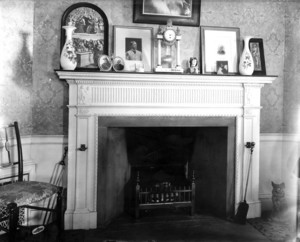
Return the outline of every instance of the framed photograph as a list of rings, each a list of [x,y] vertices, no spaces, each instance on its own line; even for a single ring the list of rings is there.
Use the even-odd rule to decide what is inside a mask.
[[[266,75],[266,71],[264,54],[263,39],[259,38],[251,38],[249,42],[249,47],[252,54],[253,59],[254,63],[254,70],[253,75]]]
[[[149,27],[136,27],[118,26],[114,26],[114,56],[120,57],[124,60],[125,64],[124,71],[135,71],[143,67],[145,72],[152,72],[153,66],[153,45],[152,41],[153,37],[153,28]]]
[[[218,61],[216,62],[217,70],[217,74],[224,75],[224,74],[228,74],[228,61]]]
[[[100,71],[110,71],[112,68],[112,61],[110,57],[106,55],[101,55],[98,60],[98,64]]]
[[[213,27],[201,26],[201,60],[202,74],[215,74],[218,72],[217,67],[217,62],[222,61],[228,61],[228,74],[237,74],[238,70],[240,50],[240,28],[220,27]]]
[[[88,3],[78,3],[69,7],[64,13],[62,17],[61,25],[64,26],[71,24],[77,28],[74,31],[72,36],[76,54],[77,58],[77,65],[76,70],[88,70],[90,71],[99,69],[98,64],[98,60],[101,55],[108,54],[108,21],[106,16],[104,12],[98,7],[92,4]],[[66,38],[65,34],[65,30],[61,27],[61,49],[63,48]]]
[[[125,63],[123,59],[120,57],[114,57],[112,61],[112,65],[114,70],[117,72],[123,71],[125,67]]]
[[[140,23],[161,24],[165,25],[168,19],[172,19],[173,25],[188,26],[199,26],[200,22],[200,14],[201,0],[184,0],[186,1],[178,0],[134,0],[133,13],[133,23]]]

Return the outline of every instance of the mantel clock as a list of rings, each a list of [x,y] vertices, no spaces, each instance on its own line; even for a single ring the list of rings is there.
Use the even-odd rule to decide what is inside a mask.
[[[159,26],[158,32],[156,36],[156,37],[158,45],[157,51],[158,49],[158,59],[157,66],[155,69],[156,72],[183,72],[183,69],[180,64],[180,41],[182,36],[181,35],[179,28],[177,26],[177,30],[172,24],[172,20],[168,20],[167,25],[165,26]],[[172,48],[175,47],[176,49],[176,56],[175,58],[172,54]],[[167,54],[162,58],[162,48],[166,49],[165,53]],[[163,62],[167,63],[169,67],[163,67],[162,64],[162,60],[163,58]],[[172,65],[174,58],[176,59],[176,65],[174,68]]]

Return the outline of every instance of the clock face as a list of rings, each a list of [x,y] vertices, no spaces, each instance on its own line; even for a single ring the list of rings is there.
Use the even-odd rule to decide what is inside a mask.
[[[164,39],[169,42],[171,42],[175,40],[176,36],[176,34],[174,30],[170,29],[168,31],[167,29],[164,33]]]

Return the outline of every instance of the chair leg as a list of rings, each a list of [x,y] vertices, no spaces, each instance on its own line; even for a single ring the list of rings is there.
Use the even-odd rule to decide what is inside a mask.
[[[60,192],[62,191],[58,192],[57,197],[57,204],[56,208],[57,218],[57,224],[59,231],[60,232],[64,230],[64,225],[62,219],[63,215],[62,208],[62,192]]]
[[[18,208],[16,203],[11,203],[7,205],[7,207],[9,215],[9,241],[11,242],[15,241],[15,238],[18,224],[19,212],[19,208]]]

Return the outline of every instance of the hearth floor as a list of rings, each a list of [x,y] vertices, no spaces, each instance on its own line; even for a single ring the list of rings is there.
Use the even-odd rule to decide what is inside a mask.
[[[192,217],[182,213],[170,213],[157,211],[142,216],[138,221],[127,215],[123,215],[113,221],[110,225],[105,228],[101,228],[88,230],[72,230],[64,231],[60,241],[67,242],[118,242],[139,241],[147,242],[176,241],[180,242],[187,241],[228,241],[246,242],[255,241],[259,242],[266,241],[270,241],[263,235],[249,224],[241,225],[205,214],[197,214]],[[18,241],[36,241],[34,242],[45,241],[50,242],[59,241],[54,235],[58,231],[54,228],[49,227],[49,229],[38,235],[26,238]],[[0,236],[0,241],[6,241],[6,236]]]

